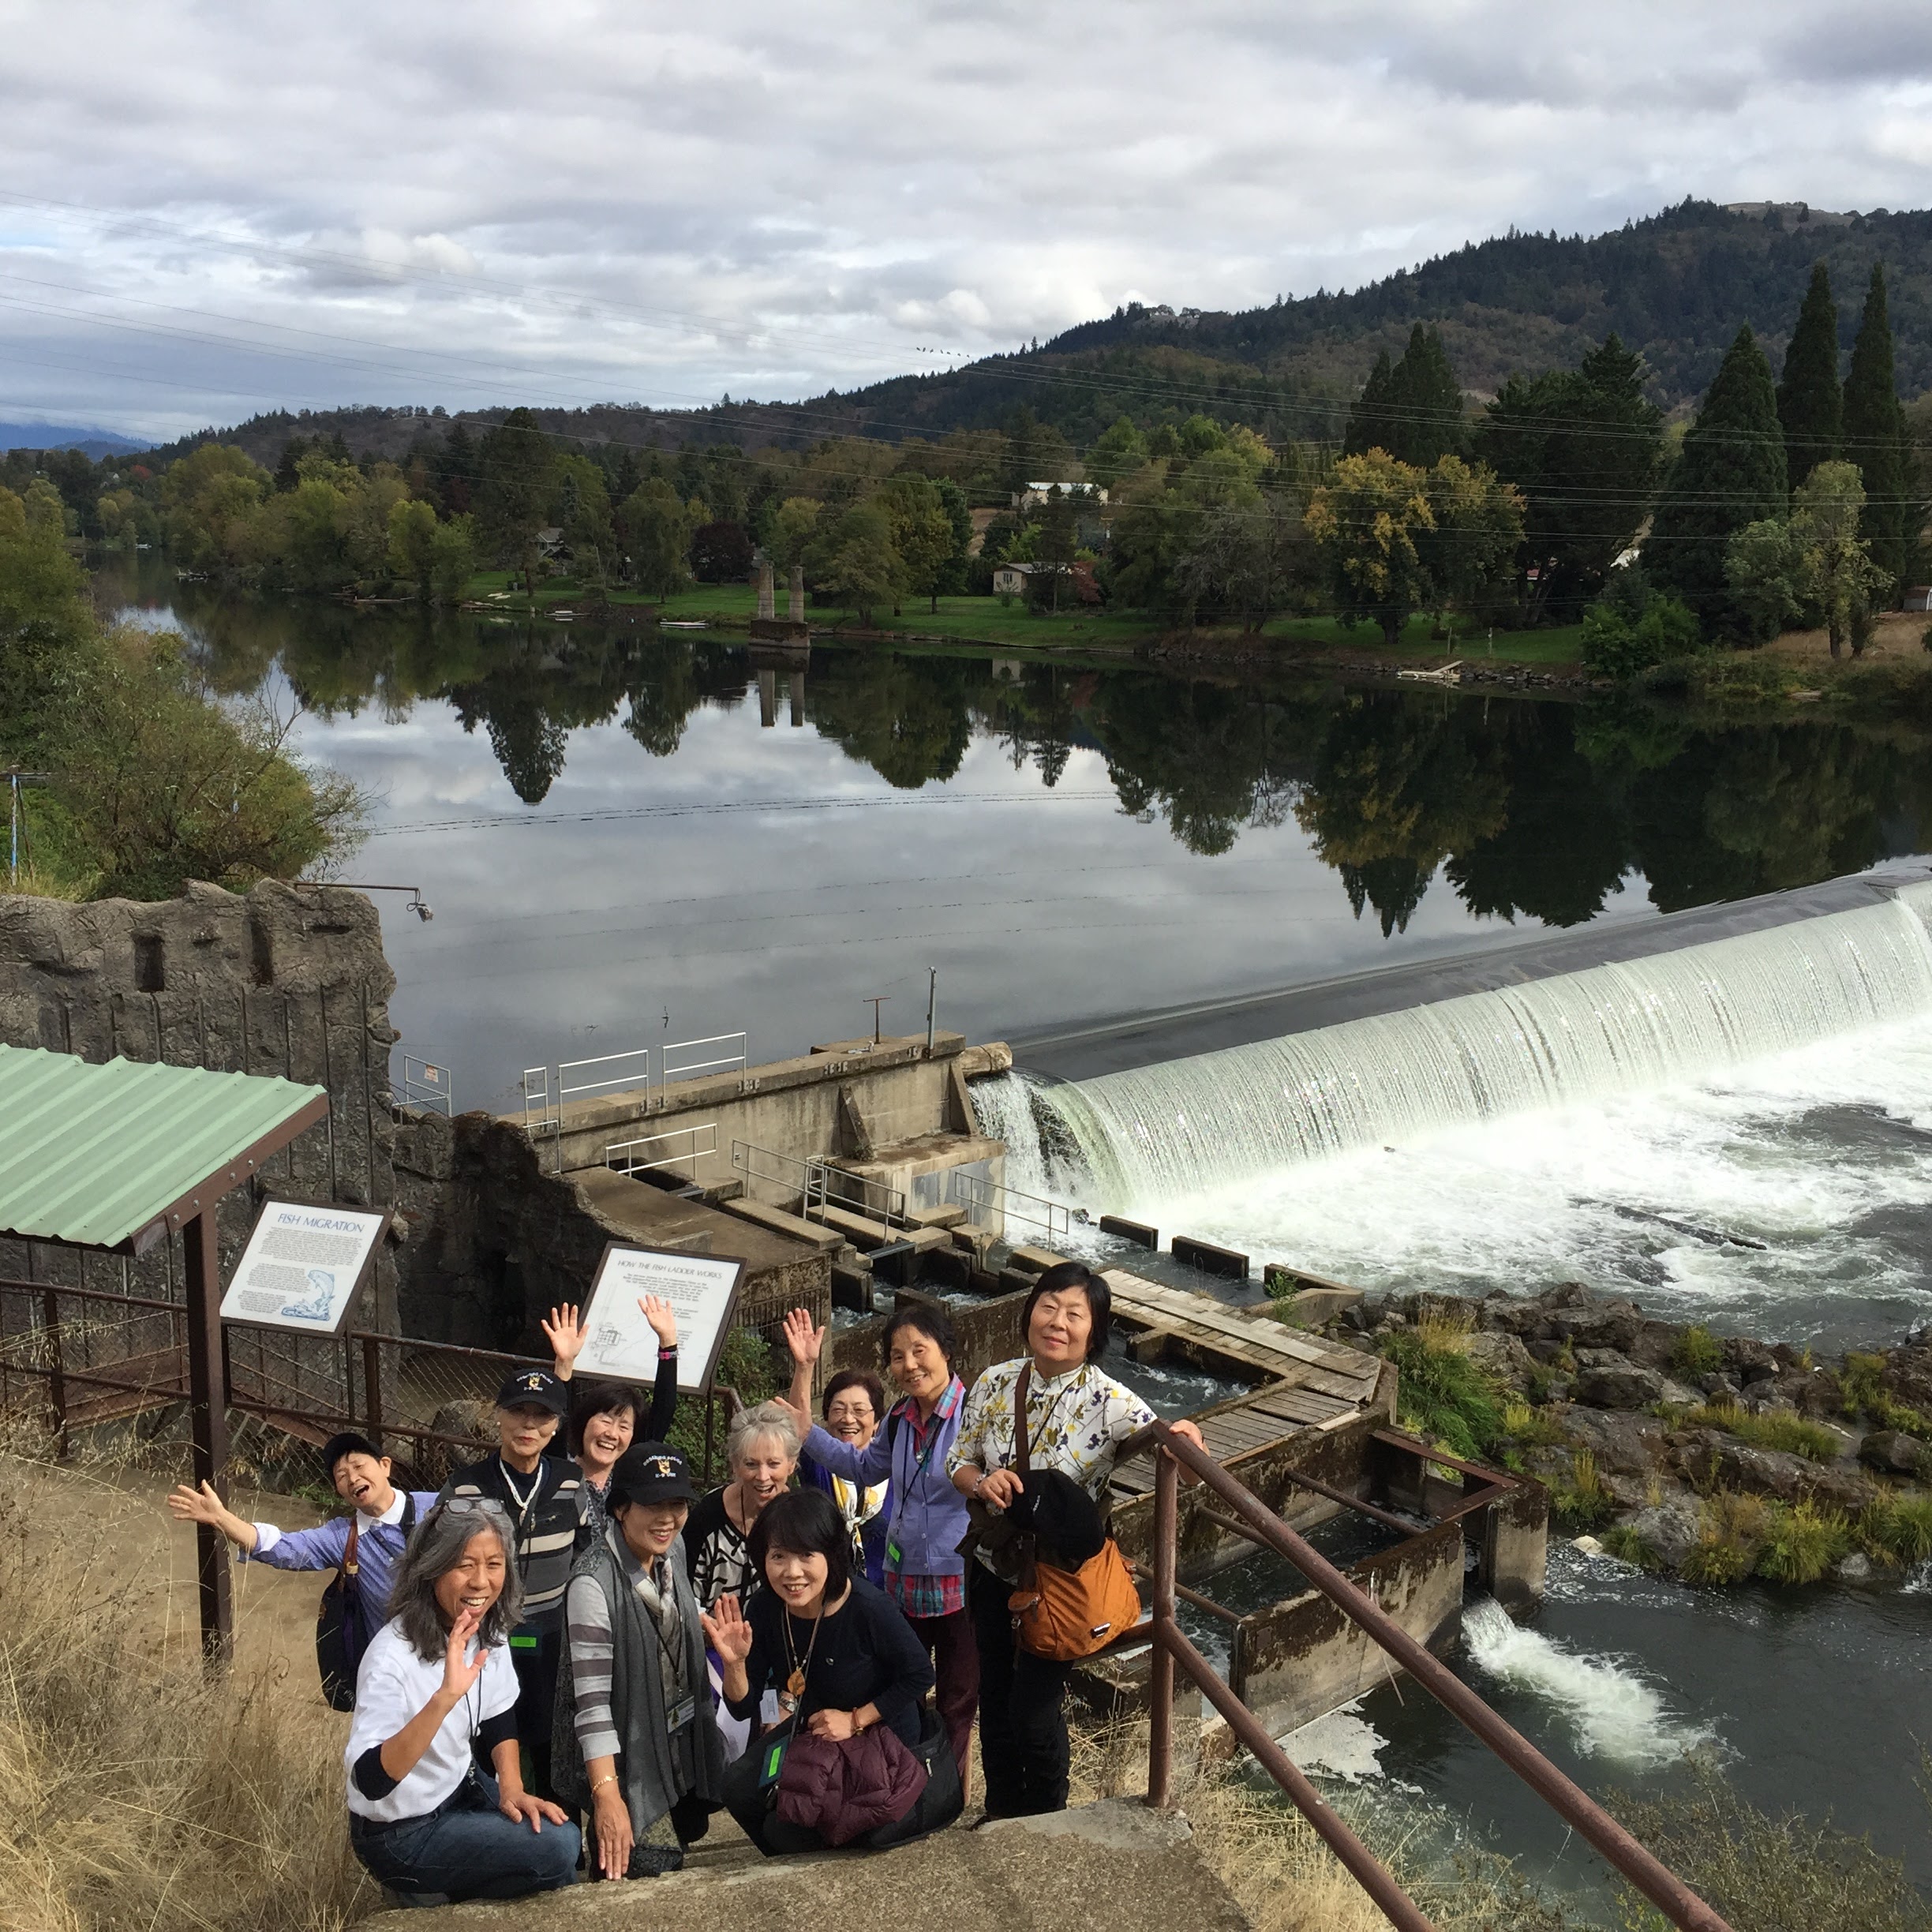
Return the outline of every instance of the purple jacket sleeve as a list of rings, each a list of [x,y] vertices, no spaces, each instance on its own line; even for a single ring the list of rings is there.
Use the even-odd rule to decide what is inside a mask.
[[[885,1481],[892,1474],[892,1451],[886,1425],[882,1422],[864,1450],[855,1450],[820,1426],[813,1426],[802,1449],[818,1466],[837,1475],[871,1486]]]
[[[268,1552],[240,1552],[245,1560],[257,1561],[279,1569],[292,1571],[316,1571],[339,1567],[346,1548],[350,1518],[343,1515],[308,1530],[283,1533]]]

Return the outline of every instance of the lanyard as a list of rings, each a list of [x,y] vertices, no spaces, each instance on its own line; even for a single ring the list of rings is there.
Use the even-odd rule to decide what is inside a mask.
[[[1032,1391],[1029,1387],[1026,1403],[1015,1402],[1013,1461],[1024,1469],[1030,1462],[1034,1446],[1043,1441],[1048,1427],[1063,1398],[1084,1383],[1088,1365],[1084,1365],[1055,1394],[1043,1414],[1037,1431],[1030,1427],[1024,1410],[1030,1406]],[[1026,1442],[1024,1457],[1021,1452],[1021,1438]]]
[[[923,1451],[919,1455],[904,1486],[904,1496],[908,1501],[912,1488],[919,1481],[930,1462],[942,1435],[944,1419],[935,1407],[930,1425],[930,1432]],[[907,1411],[908,1427],[914,1426],[912,1419],[916,1413],[915,1407]],[[948,1396],[953,1392],[949,1386]]]

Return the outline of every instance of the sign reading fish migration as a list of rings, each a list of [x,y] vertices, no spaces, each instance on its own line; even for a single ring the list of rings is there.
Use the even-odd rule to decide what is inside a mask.
[[[654,1295],[669,1303],[677,1321],[680,1389],[691,1393],[709,1391],[741,1287],[745,1264],[739,1260],[614,1243],[606,1247],[594,1277],[583,1319],[590,1335],[576,1364],[577,1372],[647,1384],[656,1376],[658,1342],[640,1305],[644,1297]]]
[[[335,1335],[343,1326],[390,1217],[387,1211],[270,1200],[264,1204],[236,1267],[220,1309],[223,1320],[319,1335]]]

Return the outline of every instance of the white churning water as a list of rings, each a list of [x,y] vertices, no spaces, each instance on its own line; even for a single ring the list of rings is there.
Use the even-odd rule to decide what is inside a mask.
[[[1260,1043],[1063,1084],[1035,1086],[1014,1077],[975,1086],[983,1129],[1009,1141],[1012,1181],[1116,1209],[1175,1200],[1332,1156],[1541,1109],[1682,1083],[1876,1024],[1932,1013],[1932,883],[1908,885],[1883,903]]]
[[[1613,1657],[1574,1653],[1534,1630],[1517,1626],[1495,1602],[1485,1600],[1470,1604],[1463,1612],[1463,1636],[1470,1658],[1481,1672],[1550,1706],[1566,1724],[1578,1754],[1637,1769],[1657,1769],[1714,1738],[1712,1731],[1674,1716],[1661,1694],[1628,1664]]]

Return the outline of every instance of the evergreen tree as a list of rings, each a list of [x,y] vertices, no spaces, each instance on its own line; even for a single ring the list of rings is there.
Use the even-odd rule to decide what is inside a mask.
[[[1838,458],[1842,431],[1843,399],[1838,371],[1837,318],[1825,264],[1815,263],[1787,353],[1777,395],[1778,413],[1784,437],[1788,482],[1794,491],[1804,484],[1818,465]]]
[[[1391,360],[1386,350],[1381,351],[1360,395],[1351,408],[1342,450],[1344,455],[1364,455],[1372,448],[1390,449],[1392,434],[1389,416],[1392,374]]]
[[[1689,431],[1659,503],[1643,556],[1649,578],[1658,588],[1678,596],[1697,616],[1707,635],[1735,635],[1746,627],[1732,598],[1725,566],[1731,537],[1750,523],[1785,515],[1788,500],[1784,442],[1771,369],[1748,324],[1739,329]]]
[[[1844,393],[1844,453],[1861,471],[1866,497],[1859,534],[1869,543],[1872,560],[1902,586],[1911,568],[1915,534],[1907,490],[1908,457],[1904,419],[1895,389],[1893,337],[1888,315],[1883,264],[1874,264]]]
[[[1446,455],[1463,455],[1466,444],[1462,394],[1436,329],[1415,324],[1406,350],[1391,372],[1387,396],[1391,442],[1385,445],[1398,460],[1418,468],[1431,469]]]

